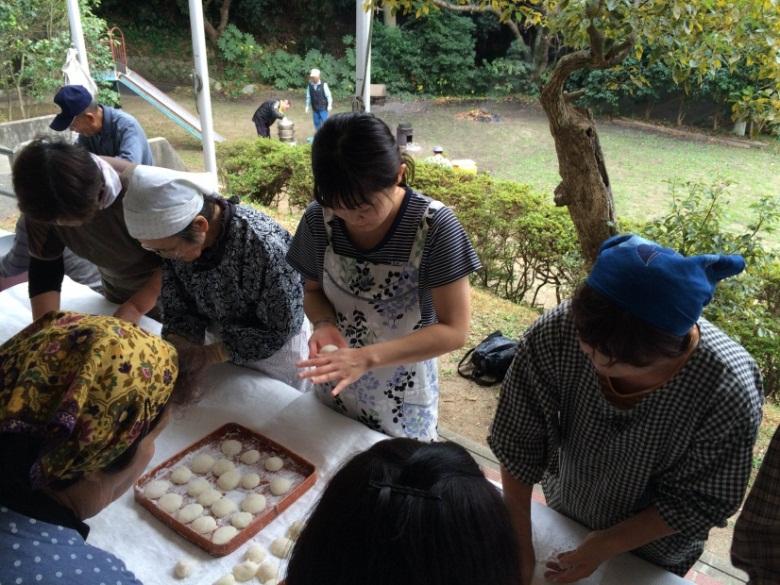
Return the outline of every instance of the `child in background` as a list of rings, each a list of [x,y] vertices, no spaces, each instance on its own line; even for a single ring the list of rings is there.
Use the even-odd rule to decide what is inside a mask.
[[[352,459],[333,477],[295,545],[287,570],[286,585],[334,585],[357,584],[386,585],[469,585],[480,583],[495,585],[516,585],[520,582],[517,547],[510,516],[499,492],[482,474],[476,463],[462,447],[454,443],[423,443],[407,439],[391,439],[380,442]]]
[[[465,342],[470,320],[470,293],[468,275],[480,268],[479,260],[465,232],[450,209],[408,188],[407,177],[413,170],[413,161],[402,156],[388,125],[369,113],[346,113],[329,118],[315,136],[312,149],[315,201],[307,208],[286,258],[305,277],[304,310],[315,328],[309,342],[310,359],[301,361],[302,377],[311,380],[320,399],[333,408],[387,435],[435,441],[438,412],[438,377],[435,357],[462,347]]]

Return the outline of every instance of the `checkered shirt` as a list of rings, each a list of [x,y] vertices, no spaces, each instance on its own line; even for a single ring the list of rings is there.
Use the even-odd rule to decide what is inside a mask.
[[[735,528],[731,554],[733,564],[747,572],[750,578],[749,585],[777,585],[780,581],[780,428],[777,429],[765,455],[761,468],[737,522]]]
[[[517,479],[530,485],[541,481],[549,506],[595,531],[610,527],[653,505],[676,532],[633,551],[640,556],[679,575],[685,574],[701,553],[710,528],[724,525],[742,502],[751,468],[752,448],[761,418],[762,390],[759,370],[748,353],[709,322],[700,319],[701,340],[685,366],[667,384],[646,396],[634,407],[623,411],[610,404],[603,395],[598,376],[578,344],[569,301],[540,317],[520,341],[515,359],[505,379],[488,442],[502,465]]]

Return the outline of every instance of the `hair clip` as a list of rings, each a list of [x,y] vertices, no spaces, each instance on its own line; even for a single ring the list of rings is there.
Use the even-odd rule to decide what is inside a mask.
[[[384,490],[401,495],[405,495],[440,501],[442,500],[441,496],[435,495],[426,490],[405,486],[398,485],[387,482],[380,482],[371,480],[368,485],[371,487],[380,490],[380,494]]]

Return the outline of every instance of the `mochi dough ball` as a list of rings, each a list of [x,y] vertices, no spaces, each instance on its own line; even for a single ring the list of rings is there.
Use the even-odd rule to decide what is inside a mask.
[[[220,475],[217,481],[217,485],[226,492],[235,489],[238,485],[241,478],[241,474],[236,470],[232,470],[224,473],[225,474]]]
[[[177,514],[177,518],[181,523],[188,524],[203,514],[204,509],[202,505],[197,503],[190,503],[179,510]]]
[[[284,463],[282,459],[278,457],[274,456],[265,460],[264,465],[267,470],[273,472],[279,471],[283,467]]]
[[[297,540],[305,525],[303,521],[299,519],[293,522],[289,527],[287,531],[287,537],[293,540]]]
[[[271,559],[267,559],[260,565],[256,573],[261,582],[265,582],[272,579],[276,578],[278,574],[278,565],[275,561]]]
[[[338,351],[338,347],[336,345],[332,344],[326,344],[320,348],[320,352],[323,353],[332,353]]]
[[[187,493],[192,497],[197,497],[199,496],[211,487],[211,483],[207,479],[203,478],[197,478],[190,481],[187,487]]]
[[[216,520],[211,516],[206,515],[196,518],[193,522],[191,526],[196,532],[200,534],[204,534],[209,533],[213,531],[217,528]]]
[[[176,563],[174,570],[174,574],[176,578],[180,579],[184,579],[188,577],[192,574],[193,568],[192,564],[185,560],[181,560]]]
[[[206,507],[212,506],[216,502],[222,498],[222,494],[220,491],[213,488],[208,488],[207,490],[201,493],[198,497],[198,503]]]
[[[252,514],[257,514],[266,508],[266,498],[260,494],[253,493],[244,498],[241,504],[241,509]]]
[[[235,527],[231,526],[224,526],[217,529],[214,533],[212,537],[212,542],[219,545],[225,544],[235,537],[238,531]]]
[[[221,447],[221,451],[228,457],[234,457],[240,453],[242,449],[242,445],[240,441],[230,439],[222,442]]]
[[[237,510],[237,504],[232,500],[226,497],[223,497],[211,506],[211,510],[214,516],[218,518],[221,518],[228,515]]]
[[[198,474],[204,474],[209,472],[215,463],[215,459],[211,456],[207,454],[203,453],[198,455],[193,459],[191,463],[191,467],[192,471]]]
[[[213,585],[236,585],[236,581],[232,573],[225,575],[216,581]]]
[[[257,543],[251,543],[248,548],[245,555],[245,559],[252,561],[256,563],[261,563],[267,556],[265,551],[262,546]]]
[[[289,539],[285,537],[279,537],[273,541],[270,547],[270,550],[273,555],[280,558],[285,558],[289,555],[291,551],[293,546],[293,542]]]
[[[249,490],[253,489],[259,485],[260,480],[260,476],[255,473],[251,473],[244,475],[241,479],[241,486],[245,489]]]
[[[260,457],[259,451],[254,449],[242,453],[240,457],[240,461],[245,464],[249,465],[256,464]]]
[[[169,514],[172,514],[182,506],[183,500],[182,496],[180,494],[172,493],[167,493],[161,496],[158,502],[159,507]]]
[[[250,513],[244,511],[242,512],[237,512],[232,515],[230,521],[232,525],[239,529],[246,528],[251,522],[254,516]]]
[[[225,473],[236,469],[234,463],[227,459],[222,458],[217,461],[212,468],[211,471],[218,477]]]
[[[144,496],[149,499],[158,499],[166,493],[171,486],[171,483],[165,480],[153,480],[146,485],[143,492]]]
[[[290,490],[292,483],[290,479],[276,477],[270,481],[270,490],[272,494],[278,496],[282,495],[286,493]]]
[[[179,466],[173,470],[170,476],[172,482],[179,485],[187,483],[192,477],[192,472],[188,467],[184,466]]]
[[[234,567],[232,571],[233,575],[238,582],[243,582],[248,581],[255,576],[259,568],[258,564],[251,561],[243,561]]]

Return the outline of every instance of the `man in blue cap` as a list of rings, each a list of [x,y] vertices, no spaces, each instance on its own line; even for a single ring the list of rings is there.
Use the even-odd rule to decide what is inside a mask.
[[[604,562],[628,550],[678,575],[685,575],[701,554],[710,528],[722,525],[738,509],[744,495],[751,468],[753,446],[760,421],[763,397],[760,371],[748,352],[700,315],[713,296],[718,280],[740,273],[746,267],[742,257],[714,254],[688,257],[632,234],[607,239],[586,281],[569,300],[542,316],[524,335],[504,383],[488,442],[502,465],[504,493],[518,533],[525,585],[531,581],[535,560],[531,534],[530,501],[533,484],[541,481],[548,505],[592,530],[579,547],[548,561],[545,577],[552,582],[573,583],[591,574]]]
[[[153,156],[144,130],[133,116],[122,111],[98,103],[84,86],[78,85],[65,85],[56,94],[53,101],[62,109],[49,126],[58,133],[69,129],[79,134],[77,141],[93,154],[118,158],[137,164],[154,165]],[[23,215],[16,223],[14,245],[0,260],[0,285],[6,277],[11,278],[28,271],[30,263],[27,228]],[[99,289],[101,278],[95,265],[73,254],[70,250],[65,249],[64,256],[66,274],[76,281]]]

